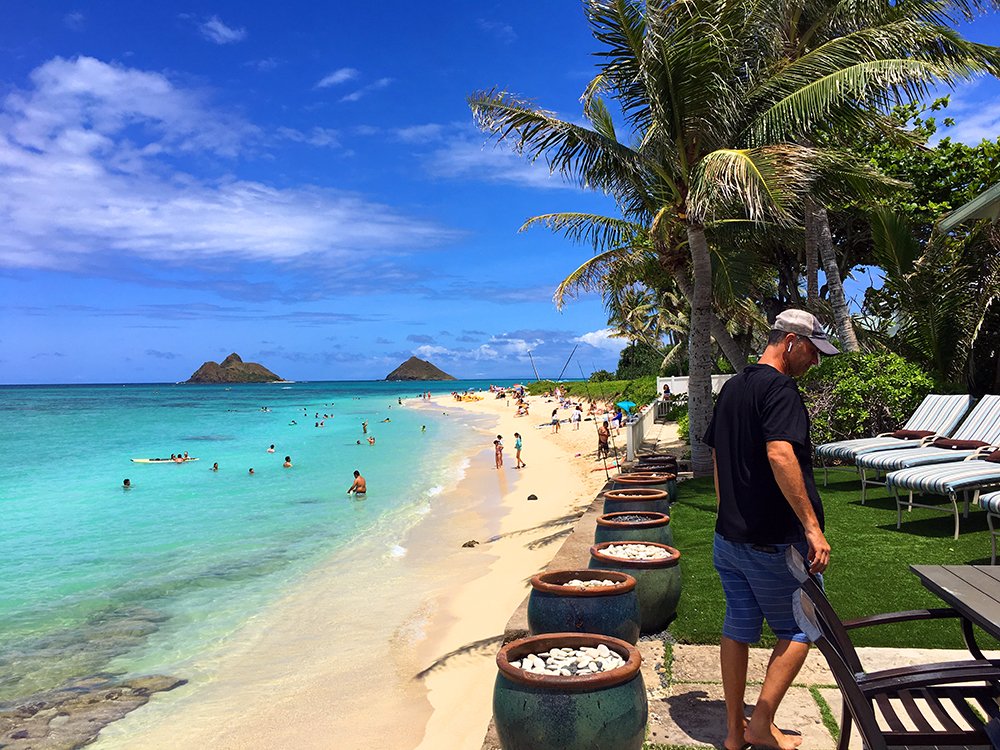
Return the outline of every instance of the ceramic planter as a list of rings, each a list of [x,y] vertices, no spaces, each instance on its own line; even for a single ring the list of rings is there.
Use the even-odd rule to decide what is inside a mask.
[[[638,487],[634,488],[609,490],[604,493],[603,514],[609,514],[622,511],[656,512],[668,515],[670,507],[669,495],[665,490],[648,487]]]
[[[655,560],[629,560],[605,554],[603,550],[611,544],[622,544],[632,540],[627,540],[620,542],[606,542],[594,545],[591,549],[590,567],[626,573],[634,577],[637,582],[636,589],[639,601],[641,629],[643,633],[661,632],[675,616],[681,593],[680,551],[667,545],[653,545],[662,547],[672,554],[670,558]],[[639,542],[643,544],[652,544],[648,542]]]
[[[606,514],[599,517],[596,522],[595,543],[614,541],[637,541],[650,542],[672,546],[673,538],[669,516],[658,512],[625,511]],[[641,515],[642,520],[625,520]]]
[[[628,643],[611,637],[591,634],[555,633],[517,640],[503,646],[497,656],[498,673],[494,689],[493,701],[494,721],[503,750],[641,750],[644,740],[648,709],[645,687],[639,670],[641,659],[637,649]],[[510,664],[527,654],[543,652],[555,647],[576,648],[584,646],[594,647],[603,644],[627,660],[625,665],[609,671],[585,676],[540,675],[526,672]]]
[[[627,574],[611,571],[587,569],[546,572],[532,577],[527,613],[530,632],[534,635],[555,632],[575,632],[607,635],[635,644],[639,638],[640,620],[635,578]],[[584,580],[604,579],[616,581],[618,585],[581,588],[561,585],[573,579]]]
[[[640,488],[659,489],[667,492],[672,503],[676,498],[677,490],[676,474],[667,472],[637,471],[621,473],[611,478],[613,489],[623,489]]]

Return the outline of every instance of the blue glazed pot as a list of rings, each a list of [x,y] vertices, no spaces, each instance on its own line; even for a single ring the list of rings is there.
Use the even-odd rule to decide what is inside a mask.
[[[672,545],[673,539],[669,516],[658,512],[625,511],[606,514],[596,519],[595,543],[615,541],[638,541],[649,542],[666,545]],[[643,516],[643,521],[626,521],[621,519],[635,515]]]
[[[667,492],[672,503],[676,498],[677,490],[676,474],[667,472],[661,472],[647,471],[640,468],[640,470],[618,474],[611,479],[613,489],[644,488],[659,489]]]
[[[605,515],[623,511],[653,512],[668,515],[670,508],[669,494],[665,490],[646,487],[623,489],[614,489],[604,492],[604,502],[603,511]]]
[[[640,673],[641,657],[634,646],[617,639],[599,635],[566,633],[554,633],[517,640],[503,646],[497,656],[498,671],[493,694],[494,719],[501,746],[506,750],[641,750],[644,740],[648,709],[645,687]],[[526,654],[543,652],[556,647],[578,648],[582,646],[596,647],[602,643],[626,659],[626,665],[610,671],[584,676],[539,675],[526,672],[510,664]]]
[[[575,632],[607,635],[634,644],[638,641],[640,629],[640,616],[635,580],[631,575],[612,571],[587,569],[548,572],[534,576],[531,580],[532,591],[529,596],[527,614],[530,631],[533,635],[556,632]],[[616,581],[618,585],[584,588],[563,586],[567,582],[575,579],[583,580],[606,579]]]
[[[675,616],[681,593],[681,571],[679,565],[681,555],[679,551],[667,545],[653,545],[665,548],[671,553],[671,557],[659,560],[630,560],[605,554],[603,550],[611,544],[623,544],[633,540],[626,540],[619,542],[607,542],[594,545],[591,549],[591,559],[589,567],[610,570],[629,574],[636,579],[640,611],[641,633],[661,632]],[[648,542],[638,542],[644,544],[652,544]]]

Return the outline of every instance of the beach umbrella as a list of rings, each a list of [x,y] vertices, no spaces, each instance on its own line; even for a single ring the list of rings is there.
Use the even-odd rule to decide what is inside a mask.
[[[627,411],[628,411],[636,406],[635,402],[625,400],[620,402],[619,401],[616,405]]]

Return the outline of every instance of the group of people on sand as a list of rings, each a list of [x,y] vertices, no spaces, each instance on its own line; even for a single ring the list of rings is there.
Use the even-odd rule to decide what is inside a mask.
[[[498,434],[493,442],[494,447],[496,468],[500,470],[503,466],[503,452],[504,448],[502,435]],[[514,436],[515,440],[514,445],[516,463],[514,469],[520,469],[526,466],[521,457],[521,453],[523,445],[521,434],[515,431]]]

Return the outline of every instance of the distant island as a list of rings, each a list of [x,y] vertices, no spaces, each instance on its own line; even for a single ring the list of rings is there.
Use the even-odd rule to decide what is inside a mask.
[[[413,356],[406,361],[386,376],[385,381],[429,381],[456,380],[456,378],[444,372],[429,362]]]
[[[264,383],[284,380],[281,377],[257,363],[243,362],[238,354],[232,353],[220,364],[213,361],[207,361],[198,368],[186,382],[191,383],[211,384],[218,383]]]

